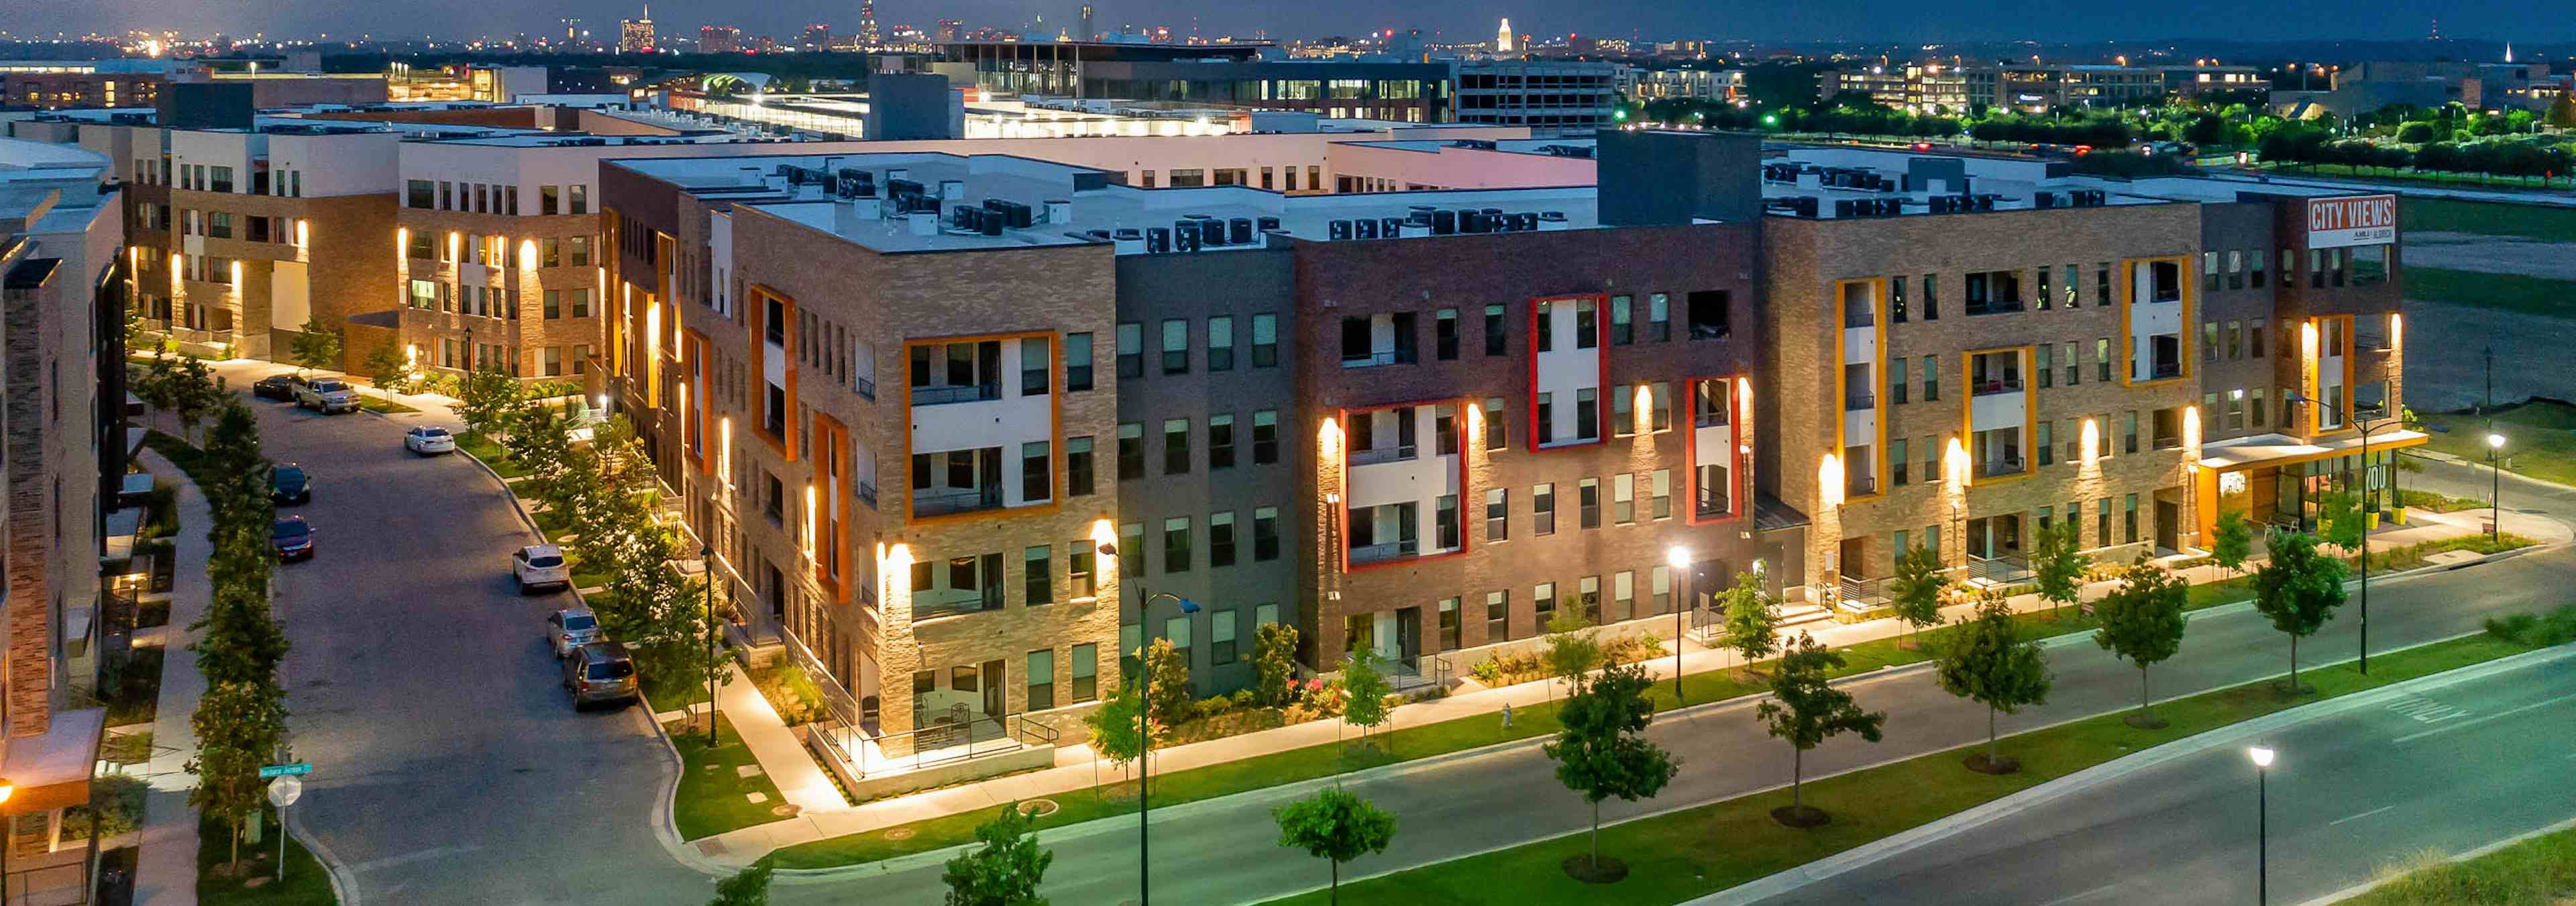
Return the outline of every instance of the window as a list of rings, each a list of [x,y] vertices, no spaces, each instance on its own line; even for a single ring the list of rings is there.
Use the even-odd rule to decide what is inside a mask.
[[[587,185],[574,184],[567,186],[569,214],[580,215],[589,213],[587,201]]]
[[[1190,471],[1189,432],[1189,421],[1185,419],[1166,419],[1163,425],[1164,446],[1164,474],[1185,474]]]
[[[2036,464],[2043,467],[2053,464],[2054,448],[2052,441],[2053,422],[2043,420],[2035,423],[2034,443],[2036,455]]]
[[[1509,614],[1508,591],[1490,591],[1486,594],[1485,611],[1486,627],[1484,641],[1488,644],[1508,640],[1508,618]]]
[[[1633,297],[1626,295],[1620,295],[1611,298],[1611,341],[1613,345],[1632,345],[1634,338],[1633,309]]]
[[[1026,654],[1027,698],[1027,711],[1037,711],[1051,709],[1054,705],[1054,652],[1050,650],[1034,650]]]
[[[1634,524],[1635,519],[1635,475],[1628,473],[1621,473],[1613,476],[1612,489],[1612,523],[1618,525]]]
[[[1687,300],[1690,335],[1692,340],[1720,339],[1729,333],[1728,316],[1729,292],[1724,290],[1705,290],[1688,293]]]
[[[1536,305],[1536,313],[1533,320],[1536,349],[1540,352],[1554,352],[1554,332],[1552,312],[1552,303],[1539,301]]]
[[[1534,427],[1537,433],[1537,443],[1543,445],[1554,442],[1553,392],[1543,391],[1536,394],[1535,403]]]
[[[1087,391],[1093,389],[1093,334],[1084,332],[1068,334],[1065,338],[1065,388],[1067,392]]]
[[[2096,273],[2096,305],[2108,306],[2113,303],[2111,284],[2111,270],[2109,262],[2097,262]]]
[[[1161,372],[1167,375],[1187,374],[1189,370],[1189,322],[1185,319],[1167,319],[1162,322],[1161,351]]]
[[[1278,363],[1277,332],[1277,319],[1275,314],[1256,314],[1251,317],[1252,366],[1256,368],[1275,367]]]
[[[1231,370],[1234,366],[1234,351],[1233,320],[1231,316],[1212,316],[1207,322],[1207,367],[1210,372]]]
[[[2136,410],[2131,410],[2124,413],[2123,428],[2123,455],[2135,454],[2139,452],[2139,418]]]
[[[1639,433],[1636,418],[1637,414],[1633,410],[1634,393],[1614,392],[1612,396],[1612,414],[1611,423],[1614,436],[1629,436]]]
[[[1253,464],[1272,464],[1278,461],[1279,444],[1276,412],[1272,410],[1263,410],[1254,412],[1252,422]]]
[[[1891,323],[1906,323],[1908,318],[1905,288],[1907,281],[1905,277],[1897,276],[1889,279],[1889,310]]]
[[[1940,400],[1939,385],[1939,374],[1937,356],[1927,354],[1922,361],[1923,391],[1922,397],[1925,402],[1934,402]]]
[[[2123,518],[2124,526],[2123,543],[2135,544],[2138,539],[2139,528],[2138,495],[2134,493],[2125,495]]]
[[[1576,392],[1576,439],[1581,440],[1597,440],[1599,436],[1598,388],[1578,388]]]
[[[1650,605],[1654,614],[1667,613],[1672,601],[1672,585],[1670,568],[1665,565],[1656,565],[1649,570]]]
[[[1552,484],[1540,484],[1534,486],[1532,490],[1533,522],[1533,535],[1544,536],[1553,534],[1555,527],[1555,513]]]
[[[1229,511],[1212,514],[1209,521],[1210,532],[1209,563],[1210,567],[1224,567],[1234,565],[1236,558],[1235,514]]]
[[[1543,629],[1552,622],[1558,606],[1556,582],[1536,583],[1533,590],[1535,624]]]
[[[564,241],[569,265],[577,267],[590,265],[590,236],[574,236]]]
[[[1051,443],[1044,441],[1022,443],[1022,494],[1024,502],[1041,502],[1052,498]]]
[[[1600,503],[1598,478],[1583,478],[1578,483],[1578,499],[1580,527],[1586,529],[1598,528],[1600,524]]]
[[[1669,293],[1654,293],[1649,296],[1649,340],[1653,342],[1668,342],[1671,336]]]
[[[1435,446],[1435,455],[1454,455],[1458,453],[1457,416],[1454,404],[1443,403],[1434,406]]]
[[[1089,496],[1095,492],[1095,479],[1093,455],[1093,438],[1089,436],[1069,437],[1065,442],[1066,472],[1066,496]]]
[[[1119,426],[1117,458],[1119,480],[1140,480],[1144,473],[1142,446],[1142,426],[1138,423],[1124,423]]]
[[[1652,518],[1659,520],[1669,518],[1671,514],[1671,472],[1669,468],[1656,470],[1651,476]]]
[[[1887,369],[1889,384],[1887,392],[1887,398],[1890,405],[1901,405],[1907,402],[1909,386],[1909,375],[1907,369],[1899,367]]]
[[[1117,324],[1117,372],[1121,379],[1142,377],[1141,340],[1141,324],[1130,322]]]
[[[2048,388],[2054,386],[2054,367],[2053,360],[2054,344],[2042,343],[2036,345],[2034,351],[2034,370],[2038,388]]]
[[[2221,330],[2220,323],[2216,321],[2204,321],[2201,338],[2205,361],[2214,362],[2218,361],[2221,353]]]
[[[2259,359],[2265,357],[2264,344],[2264,322],[2260,320],[2250,320],[2246,323],[2249,357]]]
[[[1456,597],[1440,599],[1437,605],[1437,627],[1441,651],[1461,649],[1461,628],[1460,599]]]
[[[560,205],[560,187],[555,185],[542,185],[540,189],[539,196],[540,200],[539,209],[539,215],[554,215],[559,213]]]
[[[1488,543],[1508,541],[1508,489],[1492,488],[1485,491],[1485,536]]]
[[[408,180],[407,187],[406,206],[415,209],[429,209],[434,207],[434,198],[431,180]]]
[[[1484,355],[1489,356],[1507,355],[1508,332],[1505,319],[1506,306],[1499,304],[1488,304],[1484,310]]]
[[[2111,527],[2112,500],[2106,497],[2098,499],[2096,515],[2096,542],[2101,545],[2111,545],[2112,534]]]
[[[1441,308],[1435,314],[1435,355],[1438,360],[1454,360],[1458,358],[1459,350],[1459,327],[1457,310],[1453,308]]]
[[[1673,405],[1671,383],[1659,381],[1649,385],[1648,399],[1652,407],[1651,430],[1655,432],[1669,431],[1672,427]]]
[[[2266,287],[2266,261],[2268,257],[2260,248],[2244,252],[2249,271],[2248,278],[2250,286],[2257,289]]]
[[[1507,445],[1508,433],[1502,397],[1490,397],[1483,403],[1485,449],[1491,451],[1504,449]]]
[[[1052,553],[1050,546],[1036,546],[1024,548],[1024,587],[1027,604],[1033,606],[1053,604],[1053,586],[1051,578]]]
[[[1024,396],[1048,394],[1051,369],[1048,344],[1043,339],[1025,338],[1017,343],[1020,356],[1022,391]]]
[[[2070,387],[2077,386],[2080,382],[2080,366],[2077,355],[2077,343],[2070,341],[2063,344],[2060,357],[2064,370],[2064,384]]]
[[[1920,310],[1922,320],[1928,321],[1937,320],[1938,316],[1937,293],[1937,275],[1927,274],[1922,277],[1922,296]]]
[[[1097,699],[1097,644],[1087,643],[1072,646],[1070,660],[1071,700],[1075,702],[1087,702]]]
[[[1186,517],[1171,517],[1164,520],[1162,534],[1164,563],[1163,570],[1166,574],[1188,572],[1191,567],[1191,552],[1190,519]]]
[[[1274,507],[1261,507],[1254,510],[1254,558],[1256,562],[1263,562],[1277,559],[1280,553],[1280,536],[1278,522],[1278,510]]]
[[[1906,438],[1891,438],[1888,443],[1888,464],[1891,486],[1905,486],[1908,482],[1909,459]]]
[[[2108,382],[2113,380],[2112,372],[2113,364],[2111,352],[2110,340],[2106,338],[2097,338],[2095,349],[2095,356],[2097,369],[2096,380],[2102,382]]]
[[[1229,609],[1211,612],[1211,624],[1210,643],[1212,663],[1216,665],[1226,665],[1234,663],[1237,658],[1237,641],[1236,610]]]
[[[2266,388],[2256,387],[2249,390],[2248,401],[2248,419],[2251,425],[2258,429],[2268,427],[2265,409]]]
[[[1209,466],[1210,470],[1230,468],[1235,464],[1234,414],[1228,413],[1212,415],[1209,422]]]
[[[1576,324],[1575,328],[1577,349],[1590,349],[1597,348],[1599,344],[1598,314],[1596,303],[1589,299],[1581,299],[1576,301]]]

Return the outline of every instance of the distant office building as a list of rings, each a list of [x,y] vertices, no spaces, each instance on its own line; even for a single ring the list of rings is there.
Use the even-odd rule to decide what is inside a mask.
[[[881,38],[878,22],[875,15],[873,0],[862,0],[860,11],[860,20],[858,38],[863,49],[873,49],[879,47]]]
[[[656,33],[654,23],[650,16],[649,4],[644,7],[642,19],[621,20],[620,31],[619,51],[623,53],[651,53],[656,51]]]
[[[711,54],[726,54],[738,52],[740,31],[737,27],[709,25],[701,28],[697,46],[697,52]]]
[[[1978,106],[2034,111],[2060,107],[2113,107],[2165,97],[2164,75],[2152,68],[2094,64],[2006,64],[1966,68],[1966,101],[1972,108]]]
[[[799,40],[799,48],[806,51],[822,51],[830,49],[832,42],[831,30],[829,24],[817,23],[806,26]]]
[[[2268,92],[2271,83],[2258,67],[2208,64],[2153,66],[2162,76],[2166,92],[2171,96],[2186,97],[2214,91],[2241,91]]]
[[[1551,131],[1587,131],[1609,125],[1620,100],[1619,87],[1627,65],[1607,62],[1516,61],[1461,62],[1456,70],[1456,119],[1462,123],[1519,126]]]
[[[1075,36],[1076,40],[1088,42],[1094,40],[1096,36],[1094,20],[1094,7],[1087,3],[1080,7],[1080,24],[1079,29]]]
[[[1177,46],[1115,42],[960,41],[939,46],[948,61],[972,64],[977,87],[991,95],[1035,94],[1173,104],[1303,111],[1336,118],[1371,118],[1424,123],[1452,122],[1455,118],[1449,99],[1450,65],[1443,63],[1272,61],[1256,59],[1267,44],[1238,44]]]
[[[1626,68],[1621,75],[1621,94],[1644,101],[1678,98],[1708,101],[1732,101],[1742,97],[1744,88],[1744,73],[1740,70],[1673,69],[1650,69]]]
[[[1500,20],[1494,48],[1496,53],[1510,53],[1514,51],[1514,39],[1509,20],[1506,16]]]
[[[962,21],[950,19],[938,20],[934,33],[934,37],[937,42],[944,44],[956,42],[960,39],[963,28]]]
[[[0,108],[41,110],[89,107],[147,107],[155,104],[158,91],[173,63],[166,60],[0,60]]]

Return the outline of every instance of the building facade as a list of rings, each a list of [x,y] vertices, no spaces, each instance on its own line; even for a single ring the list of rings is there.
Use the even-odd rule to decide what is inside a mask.
[[[1628,67],[1621,63],[1550,61],[1472,61],[1459,63],[1455,77],[1457,122],[1530,127],[1548,133],[1591,131],[1611,125],[1620,100],[1620,86]]]

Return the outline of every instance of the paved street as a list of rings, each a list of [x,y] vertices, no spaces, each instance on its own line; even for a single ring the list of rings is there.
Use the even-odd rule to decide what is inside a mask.
[[[285,667],[296,754],[317,766],[292,820],[326,859],[346,869],[361,904],[702,903],[712,881],[670,859],[654,832],[676,766],[641,711],[572,713],[538,631],[544,612],[571,599],[566,594],[521,598],[507,575],[506,552],[534,540],[499,485],[463,455],[417,460],[399,442],[412,417],[321,416],[280,403],[256,401],[270,458],[301,462],[315,477],[315,501],[283,511],[304,514],[317,529],[317,559],[282,566],[277,575],[279,611],[294,647]],[[224,368],[235,389],[269,369]]]
[[[2416,692],[2385,703],[2311,720],[2263,736],[2279,754],[2268,780],[2270,901],[2298,904],[2369,880],[2380,866],[2426,852],[2457,853],[2576,816],[2576,786],[2565,781],[2576,754],[2576,655],[2564,654],[2493,675]],[[2226,745],[2143,769],[1769,900],[1765,904],[1853,903],[2244,904],[2256,899],[2257,804],[2254,772],[2241,746]]]
[[[1362,858],[1345,869],[1346,878],[1396,870],[1580,829],[1587,815],[1578,798],[1555,785],[1551,767],[1534,744],[1406,769],[1353,784],[1355,790],[1398,814],[1403,830],[1387,853]],[[1155,892],[1177,903],[1249,903],[1324,885],[1322,865],[1278,848],[1268,809],[1294,793],[1274,790],[1156,811]],[[2576,553],[2560,548],[2466,569],[2389,582],[2374,587],[2373,642],[2384,648],[2472,632],[2490,614],[2532,610],[2569,599],[2562,583],[2576,571]],[[1737,702],[1660,720],[1650,734],[1684,758],[1687,766],[1659,798],[1643,804],[1605,803],[1604,818],[1613,819],[1729,798],[1789,782],[1788,749],[1763,735],[1751,716],[1751,702]],[[1985,731],[1984,709],[1940,692],[1928,671],[1911,669],[1851,686],[1864,706],[1889,711],[1885,742],[1875,746],[1844,736],[1809,754],[1810,777],[1979,741]],[[2155,671],[2159,698],[2249,681],[2286,670],[2286,642],[2251,610],[2232,608],[2196,614],[2182,654]],[[1044,838],[1056,854],[1046,893],[1066,904],[1116,903],[1134,897],[1136,870],[1133,822],[1081,826]],[[2002,719],[2006,733],[2125,707],[2136,700],[2136,672],[2079,637],[2049,650],[2057,681],[2048,705]],[[933,902],[940,895],[938,858],[920,855],[838,875],[867,878],[868,895],[885,902]],[[845,903],[853,888],[835,881],[782,878],[775,901],[788,904]],[[2353,619],[2338,620],[2300,648],[2308,664],[2349,658],[2354,649]]]

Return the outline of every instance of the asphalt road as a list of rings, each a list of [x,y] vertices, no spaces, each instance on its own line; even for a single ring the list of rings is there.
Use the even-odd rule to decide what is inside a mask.
[[[357,413],[323,417],[282,403],[255,401],[269,458],[302,463],[316,480],[313,502],[280,510],[304,515],[317,529],[318,556],[277,570],[277,606],[293,646],[285,668],[295,755],[317,766],[291,819],[301,835],[352,878],[364,906],[460,904],[703,903],[712,880],[671,860],[655,836],[656,808],[677,768],[641,710],[573,712],[540,634],[542,615],[572,599],[564,593],[521,597],[508,574],[506,553],[535,540],[498,484],[463,455],[417,459],[400,444],[407,419]],[[267,370],[225,370],[235,388]]]
[[[2576,657],[2562,656],[2279,729],[2263,738],[2279,754],[2267,779],[2269,896],[2275,903],[2301,903],[2370,880],[2379,868],[2426,852],[2457,853],[2576,816],[2576,787],[2565,780],[2576,764]],[[2080,904],[2246,904],[2257,896],[2258,794],[2254,770],[2242,747],[2231,745],[2164,762],[1762,902],[1769,904],[1977,903]]]
[[[1398,815],[1401,829],[1389,851],[1346,865],[1345,879],[1402,869],[1582,829],[1589,811],[1553,781],[1552,766],[1532,744],[1405,770],[1353,784],[1355,790]],[[1256,902],[1324,885],[1324,865],[1278,846],[1268,809],[1291,795],[1275,790],[1157,810],[1154,825],[1154,890],[1158,900],[1197,904]],[[2374,584],[2373,643],[2381,649],[2473,632],[2488,615],[2532,610],[2576,597],[2564,584],[2576,571],[2576,553],[2560,548],[2460,570]],[[1746,701],[1662,718],[1649,734],[1686,761],[1680,774],[1658,799],[1639,804],[1604,803],[1605,821],[1725,799],[1788,783],[1790,751],[1761,732]],[[1890,713],[1881,745],[1843,736],[1808,754],[1810,778],[1983,740],[1985,710],[1940,691],[1928,670],[1911,670],[1862,681],[1849,687],[1864,706]],[[2242,683],[2287,670],[2288,645],[2258,614],[2241,609],[2196,613],[2180,656],[2154,669],[2154,693],[2160,698]],[[1137,880],[1134,823],[1088,824],[1041,836],[1056,855],[1044,892],[1060,904],[1115,904],[1133,899]],[[2136,672],[2081,637],[2048,649],[2056,680],[2048,705],[2001,719],[2006,733],[2132,706],[2138,694]],[[937,859],[913,856],[825,881],[781,878],[772,899],[781,904],[841,903],[862,889],[873,902],[936,903],[942,890]],[[2347,614],[2300,646],[2304,664],[2346,659],[2355,652],[2354,622]]]

